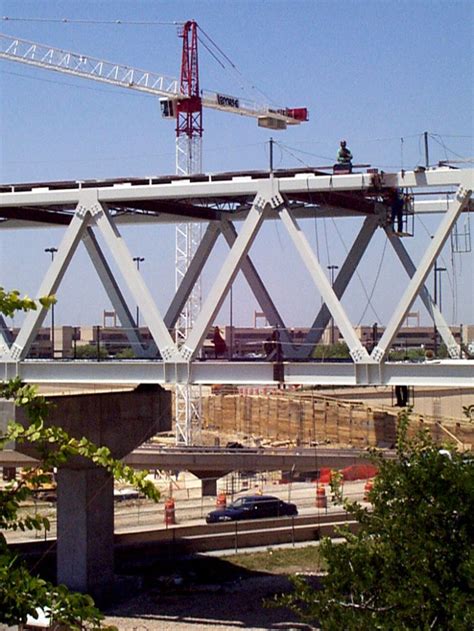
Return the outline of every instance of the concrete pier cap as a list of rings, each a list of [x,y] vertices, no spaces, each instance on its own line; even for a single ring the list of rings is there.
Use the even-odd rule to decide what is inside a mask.
[[[82,457],[74,457],[59,469],[57,475],[57,581],[76,591],[90,593],[99,604],[103,604],[113,595],[114,575],[113,535],[114,531],[113,479],[111,474]],[[45,397],[51,404],[45,426],[60,426],[72,436],[78,438],[85,437],[99,446],[108,446],[114,458],[121,459],[158,432],[171,430],[171,393],[158,385],[144,384],[132,390],[79,394],[53,395]],[[0,426],[4,426],[10,419],[24,424],[28,422],[22,409],[14,406],[10,401],[2,401],[0,405]],[[8,446],[30,457],[39,457],[34,444],[18,444]]]

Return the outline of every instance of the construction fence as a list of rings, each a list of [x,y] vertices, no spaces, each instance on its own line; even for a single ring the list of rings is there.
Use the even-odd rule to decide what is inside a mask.
[[[370,407],[363,403],[338,399],[311,393],[276,391],[259,394],[225,393],[204,396],[202,402],[203,428],[270,442],[287,442],[297,445],[327,444],[360,447],[389,447],[394,446],[399,408]],[[437,419],[413,413],[410,431],[414,433],[421,428],[428,429],[436,442],[456,444],[467,449],[474,443],[474,424],[449,419],[440,423]]]

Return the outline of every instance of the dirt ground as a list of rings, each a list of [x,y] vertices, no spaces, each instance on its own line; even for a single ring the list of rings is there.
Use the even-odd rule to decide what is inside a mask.
[[[121,631],[200,631],[245,629],[254,631],[269,629],[311,631],[317,628],[298,622],[292,613],[281,608],[269,608],[264,606],[263,601],[290,588],[287,576],[271,575],[244,579],[222,585],[214,584],[177,587],[166,589],[151,589],[107,611],[107,623],[115,625]]]

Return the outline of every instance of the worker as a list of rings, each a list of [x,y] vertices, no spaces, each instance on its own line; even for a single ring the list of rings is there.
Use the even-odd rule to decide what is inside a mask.
[[[352,159],[353,157],[351,152],[347,146],[346,140],[340,140],[340,147],[337,156],[337,160],[338,164],[343,165],[350,166],[352,169]]]
[[[403,219],[404,199],[397,189],[394,189],[391,196],[391,224],[393,232],[398,234],[402,234],[403,230]]]
[[[279,362],[283,360],[282,345],[280,339],[280,334],[277,328],[272,332],[271,336],[266,339],[264,343],[264,351],[266,355],[266,359]]]
[[[214,330],[213,339],[214,348],[215,352],[215,358],[217,359],[219,355],[223,355],[226,353],[227,349],[226,343],[220,332],[220,330],[217,325]]]
[[[405,385],[395,385],[396,407],[405,407],[408,405],[409,395],[408,387]]]

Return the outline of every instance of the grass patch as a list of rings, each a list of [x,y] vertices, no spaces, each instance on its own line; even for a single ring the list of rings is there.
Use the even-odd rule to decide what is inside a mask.
[[[253,553],[238,554],[231,557],[225,557],[226,561],[244,569],[251,571],[285,574],[299,572],[311,572],[313,573],[325,570],[325,566],[321,559],[318,546],[307,546],[307,547],[275,549],[270,547],[265,551],[261,551]]]

